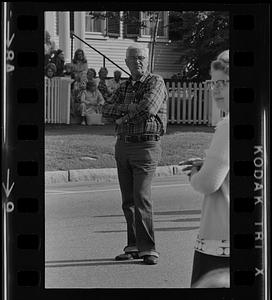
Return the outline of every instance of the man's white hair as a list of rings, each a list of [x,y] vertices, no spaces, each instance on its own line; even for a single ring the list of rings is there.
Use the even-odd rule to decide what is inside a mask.
[[[126,58],[128,57],[131,51],[137,49],[137,50],[141,50],[141,51],[146,58],[148,57],[148,48],[146,48],[140,45],[138,45],[134,44],[136,45],[131,45],[127,48],[126,53]]]

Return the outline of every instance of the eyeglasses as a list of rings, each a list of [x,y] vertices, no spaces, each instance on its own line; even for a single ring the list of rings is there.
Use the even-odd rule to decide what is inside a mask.
[[[228,86],[229,82],[229,80],[218,80],[214,81],[208,81],[208,85],[209,84],[211,89],[217,89],[221,90]]]
[[[127,58],[127,59],[132,60],[138,60],[142,61],[146,59],[145,58],[144,56],[130,56],[128,57]]]

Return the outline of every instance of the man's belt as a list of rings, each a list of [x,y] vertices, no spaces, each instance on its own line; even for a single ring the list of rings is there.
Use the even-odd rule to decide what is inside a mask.
[[[119,135],[118,134],[117,139],[123,141],[127,143],[136,143],[148,141],[159,141],[160,139],[160,135]]]

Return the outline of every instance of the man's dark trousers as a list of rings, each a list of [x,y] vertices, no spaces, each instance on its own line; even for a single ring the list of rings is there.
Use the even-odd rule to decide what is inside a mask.
[[[118,176],[122,197],[122,207],[127,224],[127,247],[125,248],[125,252],[139,250],[139,256],[150,255],[159,256],[155,248],[155,244],[153,222],[153,216],[151,196],[151,187],[152,179],[154,175],[159,161],[161,157],[161,141],[149,141],[134,143],[117,140],[115,147],[115,157],[117,164]]]

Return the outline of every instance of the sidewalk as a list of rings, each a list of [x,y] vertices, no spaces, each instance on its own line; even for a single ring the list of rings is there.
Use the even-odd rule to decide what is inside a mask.
[[[49,171],[45,172],[45,185],[49,185],[72,182],[80,182],[84,181],[93,182],[112,182],[117,181],[117,168],[103,168],[101,169],[84,169],[61,171]],[[161,166],[157,167],[155,175],[157,177],[163,177],[177,175],[183,175],[187,177],[181,170],[181,167],[177,165],[172,165],[168,166]]]

